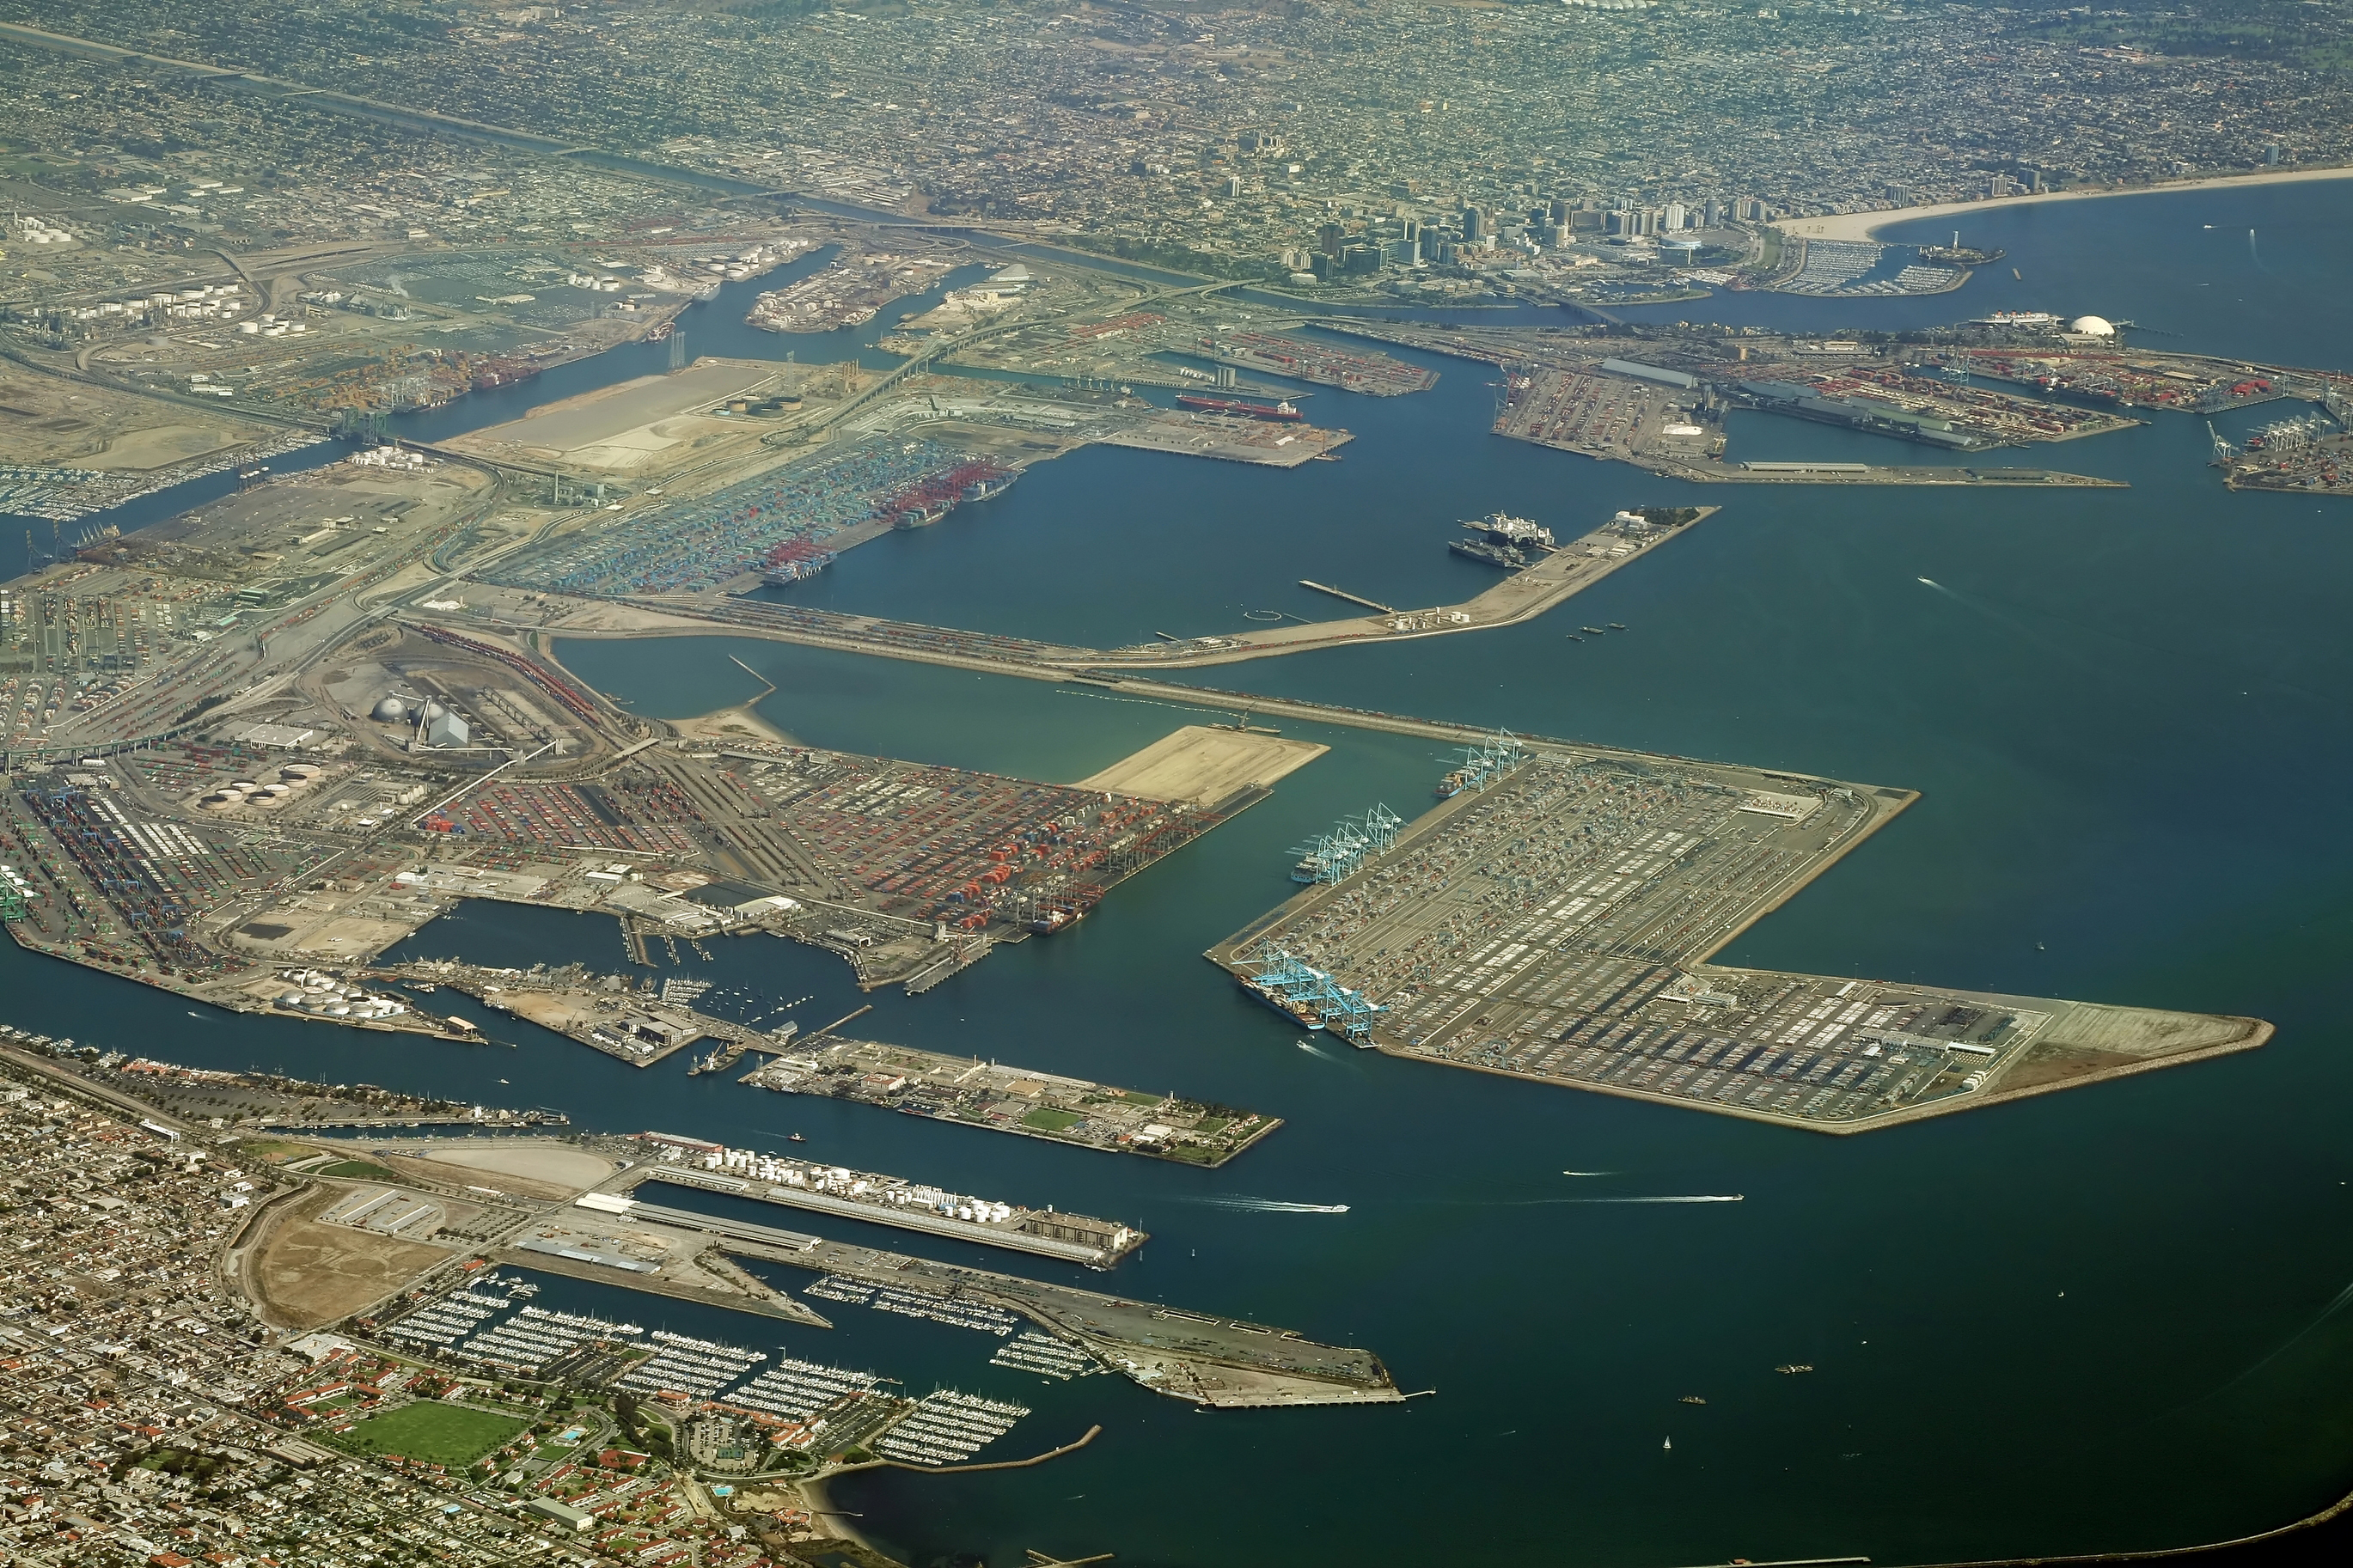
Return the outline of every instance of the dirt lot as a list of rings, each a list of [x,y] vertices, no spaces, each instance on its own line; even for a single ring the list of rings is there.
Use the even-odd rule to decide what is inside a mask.
[[[629,473],[664,471],[690,454],[767,427],[702,412],[733,397],[765,391],[781,383],[797,385],[803,373],[765,363],[702,360],[691,368],[663,375],[641,377],[529,410],[522,419],[459,437],[450,445],[482,455],[521,457],[607,471]]]
[[[431,1163],[459,1166],[476,1173],[490,1173],[554,1189],[552,1195],[567,1195],[592,1186],[614,1173],[614,1162],[584,1150],[506,1140],[485,1140],[479,1143],[438,1148],[423,1158]]]
[[[281,1327],[308,1329],[336,1321],[385,1297],[450,1256],[448,1249],[318,1223],[314,1217],[346,1194],[345,1186],[322,1184],[267,1222],[265,1232],[250,1249],[246,1266],[246,1288],[261,1314]]]
[[[1268,785],[1326,752],[1328,747],[1314,743],[1203,726],[1187,726],[1077,784],[1076,787],[1208,805],[1248,785]]]
[[[0,463],[106,470],[146,470],[262,437],[264,429],[242,421],[8,366],[0,366]]]

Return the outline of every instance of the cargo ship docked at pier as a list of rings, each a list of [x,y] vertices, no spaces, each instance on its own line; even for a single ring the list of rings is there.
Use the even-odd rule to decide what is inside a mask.
[[[782,586],[813,578],[837,560],[836,552],[825,550],[807,539],[790,541],[771,552],[765,561],[761,581],[767,586]]]
[[[1223,399],[1195,394],[1180,394],[1176,400],[1179,406],[1235,416],[1278,422],[1301,422],[1304,416],[1293,405],[1287,401],[1266,405],[1233,399]]]
[[[1556,547],[1550,530],[1499,510],[1482,519],[1464,521],[1461,524],[1474,537],[1450,541],[1449,548],[1453,553],[1514,572],[1531,565],[1551,553]]]
[[[890,518],[894,530],[906,531],[926,527],[942,520],[960,502],[987,500],[1002,493],[1017,477],[1016,471],[984,461],[971,461],[930,476],[879,505],[877,514]]]

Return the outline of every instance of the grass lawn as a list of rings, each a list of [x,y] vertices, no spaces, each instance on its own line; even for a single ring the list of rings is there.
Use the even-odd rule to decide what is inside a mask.
[[[502,1445],[529,1424],[510,1416],[430,1401],[422,1401],[360,1422],[333,1440],[354,1452],[364,1454],[391,1454],[425,1462],[458,1467],[470,1464]]]
[[[1035,1130],[1059,1133],[1084,1120],[1083,1116],[1043,1107],[1039,1107],[1029,1111],[1022,1119],[1022,1124]]]

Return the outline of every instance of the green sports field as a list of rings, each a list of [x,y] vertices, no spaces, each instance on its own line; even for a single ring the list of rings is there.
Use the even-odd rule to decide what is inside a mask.
[[[425,1400],[363,1421],[332,1440],[354,1453],[395,1455],[422,1462],[455,1467],[469,1465],[497,1448],[528,1425],[514,1417]]]

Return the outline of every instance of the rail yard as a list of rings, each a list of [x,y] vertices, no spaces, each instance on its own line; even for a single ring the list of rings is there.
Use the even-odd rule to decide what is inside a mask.
[[[1443,802],[1401,834],[1318,864],[1318,884],[1210,952],[1252,995],[1301,1025],[1391,1055],[1828,1131],[1855,1131],[2158,1066],[2261,1046],[2272,1027],[2257,1020],[1975,994],[1929,985],[1717,968],[1705,961],[1917,798],[1908,792],[1672,759],[1496,738],[1470,749],[1440,785]]]

